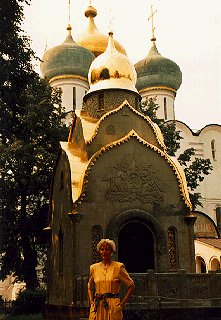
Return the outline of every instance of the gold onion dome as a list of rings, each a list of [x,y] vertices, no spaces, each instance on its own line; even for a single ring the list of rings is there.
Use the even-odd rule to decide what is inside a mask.
[[[64,42],[61,44],[48,50],[44,55],[42,59],[41,68],[42,75],[46,78],[50,80],[57,77],[67,76],[80,77],[87,79],[88,73],[89,68],[95,56],[87,49],[81,46],[74,41],[71,34],[71,29],[72,29],[70,25],[68,25],[67,30],[68,34]]]
[[[137,73],[137,82],[136,86],[139,91],[150,88],[157,87],[165,87],[173,90],[174,91],[178,90],[182,82],[182,75],[181,71],[179,67],[176,63],[171,60],[161,56],[157,49],[155,42],[156,38],[152,38],[152,46],[147,56],[147,57],[135,64],[135,66]]]
[[[94,16],[95,18],[97,14],[97,10],[94,7],[90,6],[85,10],[85,15],[88,19],[88,26],[86,30],[81,34],[78,36],[76,42],[80,45],[90,50],[95,56],[96,57],[103,53],[106,50],[108,42],[108,36],[103,34],[98,30],[94,21]],[[123,47],[118,41],[114,40],[116,48],[119,52],[125,55],[126,55],[126,51]]]
[[[113,36],[113,32],[109,32],[109,38],[108,45],[105,52],[97,57],[92,63],[90,67],[88,75],[88,79],[90,87],[88,93],[104,89],[124,89],[132,91],[139,93],[135,87],[137,77],[135,68],[127,56],[117,51],[115,47]]]

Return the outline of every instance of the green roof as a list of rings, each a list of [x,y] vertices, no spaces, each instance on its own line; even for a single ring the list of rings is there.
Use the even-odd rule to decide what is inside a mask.
[[[50,79],[54,77],[65,75],[71,75],[83,77],[87,79],[89,68],[95,56],[87,49],[79,45],[75,42],[70,33],[62,44],[48,50],[44,55],[42,59],[41,68],[42,75],[47,78]]]
[[[135,66],[137,73],[137,81],[136,86],[138,90],[145,89],[151,87],[166,87],[170,88],[174,90],[178,90],[182,82],[182,74],[179,67],[175,62],[160,55],[156,47],[155,42],[153,42],[153,45],[148,53],[147,57],[135,64]]]

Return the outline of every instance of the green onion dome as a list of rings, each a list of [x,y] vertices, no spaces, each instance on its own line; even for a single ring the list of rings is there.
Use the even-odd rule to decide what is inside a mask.
[[[88,73],[89,68],[95,56],[87,49],[77,44],[73,39],[71,33],[71,27],[72,26],[68,25],[67,30],[68,30],[68,34],[64,42],[61,44],[48,50],[44,55],[42,59],[41,68],[42,75],[50,81],[57,78],[66,77],[70,76],[73,77],[87,79]]]
[[[139,92],[145,90],[149,88],[165,88],[169,89],[173,91],[177,91],[182,83],[182,75],[181,71],[179,67],[175,62],[160,55],[158,51],[154,40],[152,46],[147,56],[147,57],[135,64],[135,68],[137,72],[137,81],[136,86]]]

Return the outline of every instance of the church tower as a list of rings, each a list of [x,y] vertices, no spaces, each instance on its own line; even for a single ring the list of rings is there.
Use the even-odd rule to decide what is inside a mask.
[[[113,33],[109,31],[109,36],[108,45],[104,53],[100,54],[92,63],[89,70],[88,77],[90,88],[84,98],[84,102],[81,114],[83,116],[85,115],[98,119],[106,113],[123,103],[125,99],[136,109],[138,109],[140,98],[140,96],[135,86],[137,77],[135,69],[133,65],[130,61],[127,56],[121,53],[116,49],[113,37]]]
[[[87,79],[88,71],[94,56],[92,52],[86,48],[76,43],[73,38],[71,32],[72,28],[70,24],[70,1],[69,3],[69,22],[67,27],[68,35],[63,43],[48,50],[43,56],[41,66],[41,70],[43,77],[47,79],[52,87],[61,88],[62,92],[62,106],[64,107],[67,114],[67,122],[71,117],[71,112],[82,108],[83,98],[89,87]]]
[[[158,52],[156,44],[156,39],[154,33],[155,29],[153,23],[154,12],[151,6],[152,15],[148,18],[152,20],[152,39],[151,37],[152,46],[147,56],[142,60],[136,63],[135,66],[137,73],[137,82],[136,86],[143,100],[150,98],[156,98],[156,102],[159,106],[157,113],[157,117],[161,119],[168,120],[175,120],[174,101],[175,101],[176,93],[180,86],[182,82],[182,74],[179,67],[176,63],[169,59],[164,57]]]

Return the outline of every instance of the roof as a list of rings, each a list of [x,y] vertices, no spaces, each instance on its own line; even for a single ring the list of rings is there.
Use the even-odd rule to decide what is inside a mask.
[[[212,246],[221,250],[221,239],[219,238],[196,238],[197,241],[204,243],[208,245]]]

